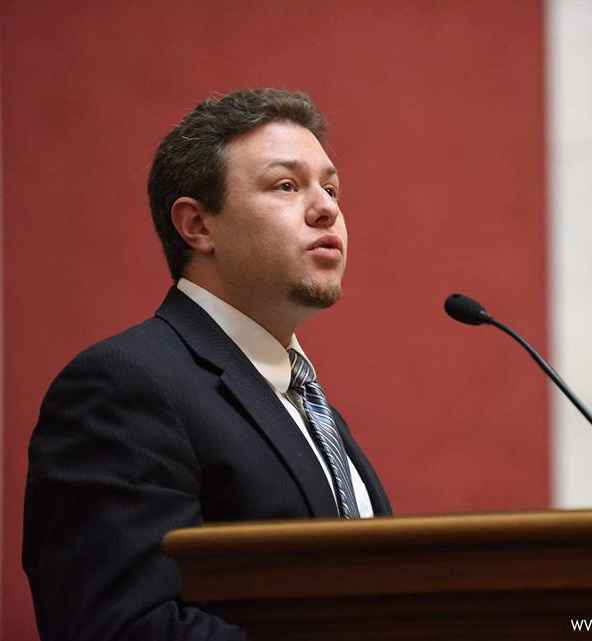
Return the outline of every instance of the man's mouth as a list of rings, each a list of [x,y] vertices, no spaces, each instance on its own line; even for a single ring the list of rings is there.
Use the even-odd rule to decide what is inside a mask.
[[[343,254],[343,244],[340,238],[335,235],[325,235],[313,242],[308,248],[309,251],[314,251],[318,253],[325,253],[328,255],[332,255],[336,253]]]

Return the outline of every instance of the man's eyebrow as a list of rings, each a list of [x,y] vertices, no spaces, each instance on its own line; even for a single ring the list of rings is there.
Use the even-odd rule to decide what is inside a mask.
[[[306,164],[298,160],[286,159],[276,159],[271,161],[265,165],[264,170],[268,170],[275,167],[279,166],[287,168],[295,171],[302,170],[306,168]],[[323,169],[323,173],[329,176],[337,175],[338,173],[336,168],[332,165],[328,165]]]

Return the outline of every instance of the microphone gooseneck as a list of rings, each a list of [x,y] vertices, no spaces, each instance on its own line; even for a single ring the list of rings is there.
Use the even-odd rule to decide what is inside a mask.
[[[496,327],[511,337],[519,343],[584,416],[592,425],[592,416],[590,412],[571,390],[559,375],[538,353],[532,346],[512,329],[495,319],[476,301],[461,294],[456,293],[451,295],[446,299],[444,307],[447,314],[455,320],[466,324],[475,325],[488,324]]]

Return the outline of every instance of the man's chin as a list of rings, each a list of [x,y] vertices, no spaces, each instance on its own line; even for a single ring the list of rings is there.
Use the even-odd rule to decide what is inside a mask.
[[[340,284],[332,285],[313,283],[302,283],[292,287],[289,294],[289,297],[291,301],[307,307],[322,309],[328,308],[338,301],[341,296],[342,290]]]

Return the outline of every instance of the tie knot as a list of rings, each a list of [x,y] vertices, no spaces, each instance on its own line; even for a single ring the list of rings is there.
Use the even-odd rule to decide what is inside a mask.
[[[298,390],[303,388],[306,384],[315,380],[314,372],[311,366],[305,358],[298,352],[291,348],[288,351],[289,358],[291,366],[291,375],[290,388]]]

